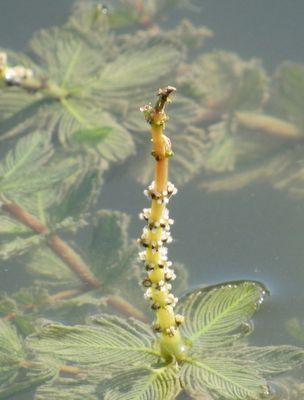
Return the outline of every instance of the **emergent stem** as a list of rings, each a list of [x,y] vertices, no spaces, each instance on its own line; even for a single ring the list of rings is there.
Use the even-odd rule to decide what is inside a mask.
[[[166,207],[171,196],[177,193],[174,185],[168,181],[168,160],[172,154],[170,140],[164,135],[165,123],[167,119],[165,112],[165,106],[168,101],[168,96],[176,89],[169,86],[164,89],[160,89],[158,93],[158,99],[154,108],[145,105],[142,109],[148,122],[151,126],[152,146],[152,154],[155,159],[155,169],[154,180],[145,193],[151,200],[151,208],[142,210],[141,218],[147,220],[147,226],[144,230],[139,242],[147,249],[140,253],[140,258],[144,261],[148,276],[143,282],[144,286],[148,288],[144,296],[152,301],[152,308],[156,313],[156,320],[154,324],[154,330],[160,334],[159,339],[161,353],[166,361],[178,360],[182,360],[185,354],[185,348],[178,327],[183,321],[183,317],[174,313],[174,307],[178,299],[171,292],[171,286],[169,282],[175,278],[174,270],[170,269],[172,263],[167,258],[167,249],[164,245],[172,240],[170,234],[170,225],[174,223],[169,217],[169,213]]]

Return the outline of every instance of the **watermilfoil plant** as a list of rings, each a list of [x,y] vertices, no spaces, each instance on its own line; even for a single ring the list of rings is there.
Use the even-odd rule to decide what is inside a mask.
[[[263,284],[253,281],[242,281],[230,282],[195,290],[178,301],[171,293],[171,282],[176,276],[166,255],[165,244],[170,241],[170,226],[173,222],[169,217],[167,206],[168,200],[177,190],[168,180],[168,164],[172,153],[170,140],[163,134],[166,120],[165,105],[174,88],[168,87],[159,91],[156,105],[143,107],[144,114],[151,127],[153,148],[152,153],[155,160],[155,180],[145,193],[151,200],[151,209],[145,209],[141,215],[148,222],[139,241],[146,248],[139,254],[148,272],[142,283],[147,287],[145,297],[151,300],[156,319],[153,325],[156,336],[148,325],[134,318],[124,319],[117,316],[106,314],[90,317],[89,324],[69,326],[48,321],[42,323],[34,334],[22,339],[8,321],[0,321],[0,398],[6,399],[11,393],[30,387],[36,387],[33,396],[34,400],[61,399],[131,399],[143,400],[156,398],[162,400],[175,399],[182,391],[187,398],[240,400],[273,398],[267,383],[268,378],[304,364],[304,350],[291,346],[250,347],[246,339],[253,329],[249,321],[262,302],[267,292]]]

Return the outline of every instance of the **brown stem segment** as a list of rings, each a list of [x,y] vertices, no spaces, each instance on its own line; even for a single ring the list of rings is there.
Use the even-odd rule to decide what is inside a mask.
[[[51,303],[59,301],[82,294],[86,290],[91,290],[100,288],[100,284],[91,271],[89,267],[75,251],[57,235],[49,234],[48,228],[43,225],[37,218],[26,211],[21,207],[15,203],[2,201],[2,209],[24,225],[28,227],[38,234],[46,235],[46,240],[48,245],[51,249],[71,270],[85,285],[85,287],[81,289],[75,289],[63,291],[48,297],[47,301]],[[124,299],[118,296],[107,296],[107,304],[122,314],[128,317],[133,317],[142,321],[146,321],[146,319],[142,312],[137,309]],[[13,320],[17,315],[17,313],[13,312],[1,318],[5,320]],[[33,305],[28,305],[23,309],[30,310],[36,307]]]
[[[107,305],[117,310],[119,309],[122,314],[128,317],[132,317],[137,319],[143,322],[147,322],[147,318],[146,317],[143,313],[121,297],[117,295],[108,295],[106,298]]]
[[[52,250],[75,274],[86,286],[89,289],[96,289],[100,287],[100,283],[95,277],[87,265],[77,253],[66,243],[58,236],[49,232],[48,228],[43,225],[37,218],[26,211],[17,204],[8,202],[2,202],[2,209],[14,218],[38,234],[46,235],[46,240],[48,245]]]

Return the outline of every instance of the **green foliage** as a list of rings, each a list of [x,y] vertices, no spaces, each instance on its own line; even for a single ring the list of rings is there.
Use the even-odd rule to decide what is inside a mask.
[[[304,387],[303,382],[297,381],[296,379],[288,378],[283,378],[285,377],[277,379],[273,382],[272,383],[272,387],[274,388],[276,395],[275,395],[270,399],[273,400],[278,400],[282,399],[291,400],[300,400],[303,398],[304,392]]]
[[[185,92],[192,98],[199,100],[203,107],[212,108],[216,110],[234,111],[237,109],[245,109],[247,110],[259,108],[265,97],[266,81],[266,76],[258,61],[254,60],[247,62],[243,61],[235,54],[222,51],[208,53],[198,57],[193,64],[188,66],[186,72],[179,77],[179,82]]]
[[[77,229],[77,223],[69,218],[66,207],[70,206],[75,218],[79,218],[80,214],[86,210],[83,204],[91,205],[97,193],[96,182],[100,183],[100,170],[93,171],[85,167],[80,159],[67,158],[60,154],[54,154],[53,146],[48,135],[44,132],[37,132],[19,139],[14,149],[9,150],[6,156],[0,165],[0,198],[4,206],[10,203],[17,203],[26,212],[39,219],[39,223],[52,230],[57,231],[64,228]],[[7,213],[1,212],[0,217],[1,224],[0,233],[0,257],[5,259],[17,254],[21,254],[38,245],[45,240],[45,236],[36,234],[23,222]],[[86,192],[79,196],[81,190],[85,188]]]
[[[290,318],[286,323],[286,327],[288,332],[291,336],[297,340],[302,343],[304,342],[304,323],[297,318]]]
[[[247,323],[255,312],[258,306],[262,301],[266,293],[266,289],[261,284],[252,282],[248,282],[240,283],[236,282],[229,284],[224,284],[222,288],[220,286],[210,287],[207,289],[200,289],[191,293],[188,297],[179,303],[177,307],[177,312],[187,316],[185,323],[182,328],[183,332],[190,342],[194,353],[199,352],[204,353],[207,349],[230,345],[250,332]]]
[[[96,393],[96,386],[91,384],[87,384],[79,375],[76,379],[70,378],[64,377],[66,378],[61,377],[42,385],[35,391],[34,400],[71,400],[69,399],[78,400],[98,400],[98,397]]]
[[[303,93],[304,89],[304,65],[288,62],[287,62],[280,65],[275,74],[274,79],[269,107],[271,111],[281,118],[285,118],[300,127],[301,127],[302,132],[304,127],[303,111],[304,101],[304,97]]]
[[[161,400],[171,400],[175,399],[181,389],[178,377],[173,368],[167,367],[162,368],[145,368],[135,369],[119,374],[113,379],[101,386],[101,392],[105,394],[105,400],[117,400],[122,398],[126,400],[146,400],[154,398]]]
[[[10,150],[0,166],[0,175],[1,177],[0,190],[2,194],[9,198],[15,195],[26,194],[30,193],[36,190],[42,190],[47,186],[59,180],[62,177],[50,175],[46,180],[44,167],[52,155],[53,148],[48,137],[47,137],[42,133],[35,133],[30,136],[21,139],[17,144],[14,150]],[[32,176],[35,170],[39,172]]]
[[[143,97],[144,88],[158,85],[164,77],[170,74],[180,56],[175,46],[167,41],[157,40],[141,43],[135,42],[123,43],[111,35],[106,26],[96,35],[90,30],[79,32],[79,25],[75,23],[74,16],[61,28],[52,28],[36,33],[30,42],[32,60],[31,67],[35,73],[33,82],[28,83],[29,87],[36,86],[33,94],[24,93],[22,88],[2,88],[0,95],[0,109],[3,116],[1,134],[3,139],[21,134],[25,125],[29,131],[38,128],[57,135],[63,144],[97,152],[104,159],[108,161],[122,160],[134,152],[134,144],[131,135],[124,127],[124,123],[117,120],[117,116],[124,114],[127,120],[127,111],[130,96],[134,97],[134,87],[137,87],[136,98]],[[20,63],[17,54],[8,56]],[[118,104],[122,105],[117,109]]]
[[[72,139],[75,143],[82,144],[87,144],[91,146],[97,145],[100,141],[104,139],[107,135],[112,133],[112,128],[103,127],[105,128],[92,129],[82,130],[76,131],[73,135]]]
[[[88,319],[89,314],[115,308],[126,314],[132,313],[141,318],[142,294],[137,288],[141,273],[136,262],[137,247],[127,236],[128,215],[113,211],[92,211],[100,191],[103,171],[114,161],[123,161],[144,146],[148,146],[144,121],[139,122],[138,108],[152,88],[157,89],[165,80],[179,87],[180,93],[172,108],[175,117],[169,127],[174,137],[172,168],[172,180],[180,184],[189,181],[203,171],[209,173],[201,185],[210,190],[236,189],[256,180],[266,179],[274,186],[300,196],[304,194],[302,159],[303,103],[303,65],[284,63],[270,80],[257,60],[244,61],[234,54],[220,51],[195,56],[190,50],[211,34],[208,30],[183,22],[170,31],[158,30],[154,18],[176,3],[171,0],[142,2],[142,7],[135,7],[132,0],[122,0],[116,9],[107,10],[94,2],[80,1],[65,25],[37,32],[30,42],[30,56],[8,51],[10,65],[20,64],[33,70],[35,78],[14,87],[0,86],[0,140],[21,136],[14,149],[10,150],[0,164],[0,201],[17,203],[47,228],[47,234],[37,234],[1,209],[0,222],[0,258],[5,259],[33,250],[30,256],[21,258],[20,264],[36,278],[33,286],[0,296],[0,338],[0,398],[4,399],[17,392],[35,388],[34,400],[101,399],[174,400],[182,391],[193,399],[216,400],[258,400],[270,397],[268,383],[273,377],[304,364],[304,350],[290,346],[250,347],[246,339],[253,329],[250,320],[265,296],[266,289],[260,283],[239,281],[196,290],[181,299],[176,310],[187,317],[181,328],[188,354],[183,363],[166,365],[161,358],[157,339],[147,325],[134,319],[125,319],[104,314]],[[66,263],[46,246],[47,235],[64,231],[67,240],[77,231],[70,246],[78,252],[100,282],[100,289],[84,293],[82,284]],[[152,165],[138,155],[127,164],[140,182],[149,181],[152,175]],[[291,380],[276,382],[285,397],[302,398],[303,386]],[[79,324],[73,326],[45,321],[38,327],[37,318],[42,316]],[[298,321],[288,324],[294,335],[300,338],[301,327]],[[185,290],[185,279],[180,279],[179,290]],[[73,292],[67,298],[60,290]],[[132,34],[123,31],[128,26],[132,28]],[[179,267],[178,277],[185,269]],[[56,142],[62,145],[54,150]],[[131,309],[135,303],[139,309]]]
[[[0,399],[4,399],[9,395],[22,390],[25,390],[51,378],[55,373],[54,365],[46,364],[41,360],[31,361],[27,359],[29,355],[25,349],[22,341],[17,334],[15,329],[7,322],[0,320]]]
[[[101,315],[92,319],[94,326],[74,326],[70,327],[51,323],[42,328],[37,334],[28,338],[27,344],[29,348],[40,354],[48,355],[52,354],[62,362],[67,362],[72,363],[78,366],[95,379],[99,380],[101,377],[105,376],[114,371],[127,369],[131,366],[145,366],[151,362],[156,362],[159,356],[158,352],[152,348],[154,338],[150,331],[149,327],[135,320],[131,320],[125,321],[117,317],[105,316]]]
[[[16,330],[12,328],[9,324],[5,322],[0,320],[0,369],[1,367],[0,382],[2,386],[7,381],[12,381],[18,372],[20,366],[20,362],[24,359],[25,355],[22,343],[17,335]]]
[[[15,295],[3,297],[0,302],[0,311],[4,315],[14,312],[18,321],[18,325],[25,324],[30,326],[21,328],[26,331],[31,328],[37,316],[52,318],[63,318],[67,321],[76,322],[83,322],[86,315],[99,312],[107,306],[126,315],[133,315],[144,320],[144,315],[141,310],[145,308],[142,299],[142,294],[138,288],[138,283],[141,278],[141,273],[137,264],[137,246],[128,239],[127,231],[129,222],[127,215],[122,213],[101,210],[89,217],[76,238],[76,244],[73,240],[71,245],[82,257],[87,266],[99,281],[101,286],[99,290],[92,292],[84,292],[82,283],[65,262],[44,243],[45,239],[42,234],[41,242],[26,260],[25,271],[32,275],[35,287],[21,290],[25,297]],[[184,290],[187,278],[183,266],[178,266],[180,277],[178,284],[180,292]],[[37,301],[25,295],[31,294],[37,296]],[[20,268],[24,268],[24,258],[20,264]],[[41,238],[37,234],[33,237]]]
[[[206,125],[205,156],[201,168],[209,174],[200,185],[210,191],[227,190],[235,190],[256,181],[268,181],[274,188],[287,190],[292,196],[303,197],[303,173],[301,160],[303,153],[302,143],[303,125],[302,109],[303,105],[302,87],[304,82],[302,64],[285,63],[279,66],[273,77],[269,78],[256,60],[245,62],[234,54],[225,52],[214,52],[200,56],[193,64],[188,66],[185,72],[179,79],[183,92],[202,105],[203,110],[194,125]]]
[[[130,281],[130,289],[137,285],[139,274],[136,261],[137,257],[137,246],[127,239],[127,231],[129,220],[126,214],[104,210],[100,210],[90,219],[90,223],[80,240],[80,244],[76,247],[79,253],[81,253],[102,285],[103,294],[108,293],[112,294],[121,286],[121,292],[127,293],[128,281]],[[64,288],[78,288],[80,284],[78,280],[67,266],[55,255],[49,249],[39,249],[31,258],[29,265],[29,271],[36,276],[46,280],[39,283],[50,287],[53,286]]]
[[[198,104],[191,100],[179,95],[170,106],[170,114],[174,115],[174,119],[169,121],[169,136],[174,137],[173,149],[174,155],[170,161],[170,179],[178,184],[183,184],[193,178],[203,166],[209,150],[208,140],[205,130],[201,127],[192,126],[201,109]],[[130,167],[132,175],[140,182],[146,184],[153,179],[153,162],[147,162],[145,155],[150,151],[150,144],[146,139],[146,123],[143,118],[139,121],[138,112],[134,111],[128,122],[128,127],[136,132],[136,137],[137,147],[141,149],[136,158]],[[142,150],[144,146],[146,151]]]
[[[239,281],[197,290],[181,299],[179,310],[186,314],[186,324],[181,328],[187,344],[187,356],[180,366],[165,365],[161,359],[157,341],[148,326],[133,319],[125,320],[105,314],[91,318],[91,325],[66,326],[48,322],[35,334],[28,337],[26,347],[40,357],[54,357],[58,363],[67,363],[79,368],[79,373],[85,373],[87,385],[96,385],[97,393],[102,393],[105,399],[112,400],[120,398],[144,400],[151,398],[159,398],[165,400],[174,399],[182,389],[193,398],[238,400],[259,399],[270,396],[266,379],[304,364],[304,350],[290,346],[251,347],[243,339],[249,332],[248,323],[254,312],[262,302],[265,294],[265,288],[257,282]],[[79,390],[76,382],[70,381],[67,385],[72,384],[72,393]],[[52,382],[48,390],[55,391]],[[84,386],[83,391],[91,387]],[[63,388],[63,394],[68,389]]]

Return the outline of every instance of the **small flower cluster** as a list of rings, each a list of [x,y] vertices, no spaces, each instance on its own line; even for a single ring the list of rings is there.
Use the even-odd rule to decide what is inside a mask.
[[[13,67],[9,67],[7,63],[7,54],[1,51],[0,56],[0,74],[1,78],[5,81],[6,84],[11,85],[20,85],[22,81],[33,77],[33,72],[31,69],[18,65]]]
[[[166,207],[171,196],[176,194],[177,190],[172,183],[169,182],[165,191],[158,193],[155,189],[155,183],[153,182],[143,193],[152,200],[152,207],[162,207],[161,217],[156,220],[152,218],[152,213],[151,209],[144,209],[139,215],[141,219],[147,221],[147,226],[143,229],[143,233],[138,242],[146,249],[139,253],[139,259],[144,262],[147,273],[147,277],[143,280],[143,286],[147,288],[144,297],[152,302],[152,309],[156,311],[157,315],[157,319],[154,325],[154,330],[172,336],[174,335],[178,326],[183,322],[183,316],[174,314],[174,308],[179,298],[170,293],[172,286],[170,282],[176,278],[175,271],[171,268],[172,262],[167,259],[167,249],[164,245],[171,242],[170,227],[174,223],[173,219],[169,218],[169,212]]]
[[[155,189],[155,182],[153,181],[146,191],[145,189],[144,191],[144,195],[145,195],[153,200],[156,200],[157,204],[168,204],[171,196],[176,194],[177,193],[177,189],[172,182],[168,182],[167,189],[161,193],[157,192]]]

